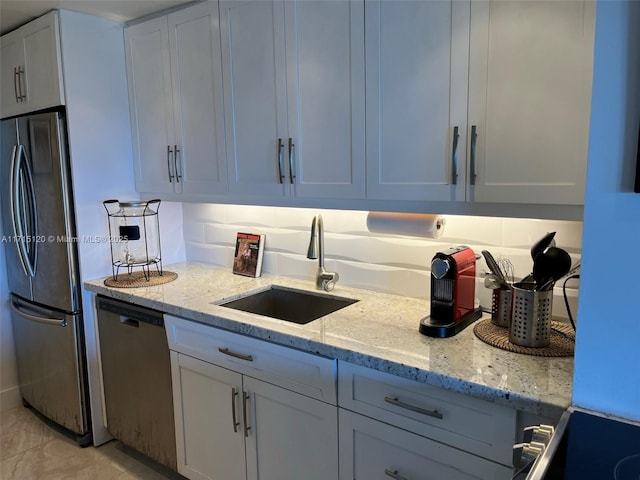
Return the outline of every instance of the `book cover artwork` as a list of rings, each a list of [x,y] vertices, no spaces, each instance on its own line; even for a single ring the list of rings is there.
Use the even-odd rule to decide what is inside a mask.
[[[233,273],[246,276],[257,277],[261,275],[263,251],[265,234],[251,234],[238,232],[237,237],[233,266]]]

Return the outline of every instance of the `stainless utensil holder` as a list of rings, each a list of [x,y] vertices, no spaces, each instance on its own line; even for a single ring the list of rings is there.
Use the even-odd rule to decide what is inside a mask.
[[[541,291],[534,290],[536,283],[514,283],[513,288],[513,296],[511,320],[509,331],[509,342],[526,347],[546,347],[550,344],[551,317],[553,290]]]
[[[509,288],[499,288],[497,289],[493,289],[492,299],[491,320],[494,325],[505,328],[509,328],[512,315],[512,290]]]

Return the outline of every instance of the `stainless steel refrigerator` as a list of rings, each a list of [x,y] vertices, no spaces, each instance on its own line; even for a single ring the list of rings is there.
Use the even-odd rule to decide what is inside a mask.
[[[75,434],[78,442],[84,446],[92,443],[90,428],[89,403],[77,245],[73,199],[67,140],[65,111],[60,110],[3,120],[1,124],[0,176],[3,237],[11,302],[11,311],[21,396],[24,403]]]

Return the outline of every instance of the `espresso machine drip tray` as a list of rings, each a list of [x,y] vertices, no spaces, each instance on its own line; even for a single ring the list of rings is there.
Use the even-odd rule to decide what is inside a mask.
[[[472,323],[481,318],[482,314],[481,308],[476,308],[460,318],[457,322],[444,322],[436,320],[429,316],[425,317],[420,321],[419,330],[420,333],[430,337],[443,338],[454,336]]]

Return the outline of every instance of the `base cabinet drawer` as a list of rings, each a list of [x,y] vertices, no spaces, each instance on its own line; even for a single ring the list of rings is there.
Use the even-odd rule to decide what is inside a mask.
[[[363,367],[339,361],[338,374],[339,406],[477,455],[508,466],[512,466],[512,447],[515,442],[516,422],[516,411],[493,403]]]
[[[336,382],[336,360],[318,356],[200,323],[165,314],[165,326],[170,349],[205,361],[279,386],[316,399],[335,405],[337,401]]]
[[[343,409],[339,409],[340,473],[339,480],[485,480],[506,480],[512,477],[512,469],[429,439]]]

